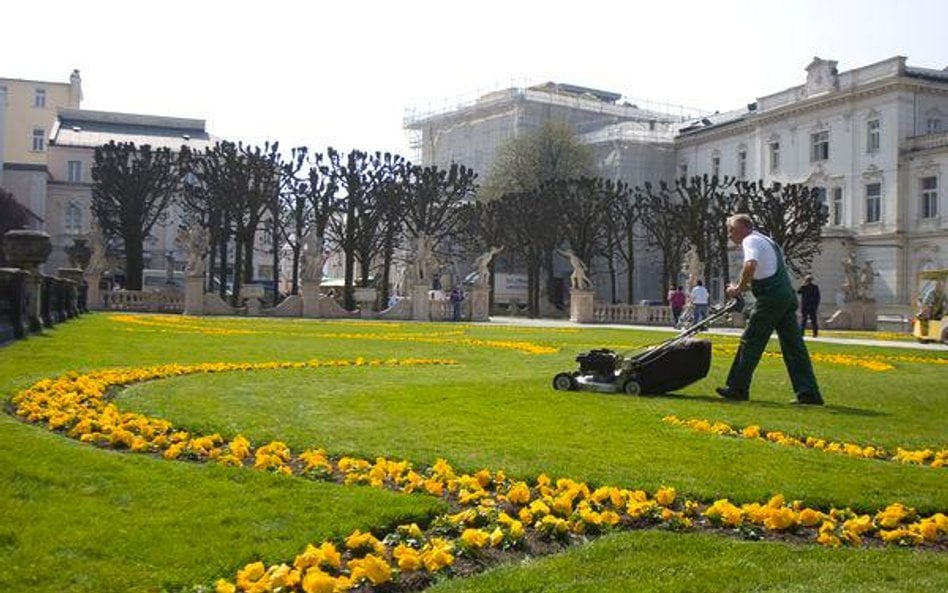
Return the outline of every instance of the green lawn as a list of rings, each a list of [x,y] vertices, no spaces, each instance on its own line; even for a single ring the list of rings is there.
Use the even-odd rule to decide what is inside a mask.
[[[556,372],[573,369],[576,353],[594,346],[628,350],[668,337],[657,333],[583,327],[571,330],[474,325],[218,319],[93,314],[0,349],[0,393],[5,399],[40,378],[103,367],[222,361],[301,361],[316,358],[453,358],[460,363],[453,367],[358,368],[258,371],[186,376],[134,385],[117,396],[119,407],[164,418],[187,430],[247,436],[255,444],[278,438],[297,450],[318,445],[333,453],[408,459],[421,467],[443,457],[464,471],[487,467],[525,478],[546,474],[651,491],[665,484],[699,500],[763,501],[776,492],[818,507],[849,506],[869,513],[897,500],[927,513],[948,511],[948,471],[858,459],[771,444],[699,434],[661,421],[665,415],[700,418],[889,448],[944,448],[948,443],[945,353],[808,343],[812,353],[849,357],[815,363],[827,407],[802,409],[786,405],[792,395],[781,360],[765,357],[755,378],[751,402],[735,405],[713,396],[731,360],[716,351],[710,376],[672,396],[648,397],[552,391],[549,383]],[[174,462],[94,448],[2,415],[0,425],[0,552],[10,559],[0,571],[0,591],[156,591],[212,582],[253,560],[289,561],[309,542],[426,517],[444,509],[437,500],[227,468]],[[888,549],[831,550],[778,542],[745,542],[711,534],[681,534],[655,531],[613,535],[558,555],[439,584],[436,590],[519,591],[744,591],[931,591],[948,589],[948,554]],[[896,368],[873,372],[850,362],[880,358]],[[716,348],[734,348],[735,338],[712,336]],[[557,349],[552,353],[526,353],[529,344]]]

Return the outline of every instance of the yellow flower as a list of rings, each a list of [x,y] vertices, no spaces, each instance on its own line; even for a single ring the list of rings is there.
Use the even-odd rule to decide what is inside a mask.
[[[463,532],[460,539],[469,549],[481,549],[488,543],[489,537],[487,533],[480,529],[467,528]]]
[[[799,512],[799,523],[807,527],[812,527],[823,521],[823,514],[815,509],[805,508]]]
[[[655,499],[660,506],[668,507],[674,503],[676,496],[676,491],[674,488],[662,486],[655,494]]]
[[[749,439],[753,439],[760,438],[761,432],[759,426],[754,425],[750,425],[741,429],[741,434],[744,438]]]
[[[224,579],[219,579],[215,585],[215,593],[236,593],[236,585],[235,585]]]
[[[399,570],[404,571],[414,571],[419,569],[422,565],[421,557],[418,551],[404,544],[399,544],[393,551],[393,556],[397,562]]]
[[[518,504],[522,505],[530,502],[530,490],[525,482],[520,481],[513,485],[508,492],[506,496],[509,501],[514,504]]]
[[[782,531],[790,529],[797,525],[797,515],[792,509],[784,507],[782,508],[776,508],[772,509],[768,516],[764,521],[765,528],[775,531]]]
[[[434,573],[452,565],[454,561],[454,557],[452,553],[453,546],[448,542],[439,538],[433,538],[422,550],[421,555],[423,564],[428,571]]]
[[[743,513],[742,509],[731,503],[726,499],[718,499],[704,511],[703,515],[714,521],[719,522],[724,525],[736,527],[742,524],[743,520]]]
[[[334,593],[336,586],[336,579],[320,570],[316,568],[311,568],[306,573],[302,580],[301,585],[304,593]]]
[[[909,519],[915,515],[915,509],[906,507],[900,503],[893,503],[881,511],[876,514],[875,519],[876,524],[884,528],[890,529],[896,527],[905,520]]]
[[[392,574],[391,567],[385,559],[373,554],[368,554],[363,560],[362,566],[365,572],[365,576],[370,580],[373,585],[380,585],[391,581]]]
[[[237,572],[237,586],[243,589],[250,589],[255,583],[259,581],[265,576],[266,570],[263,562],[257,562],[248,564],[242,569]]]

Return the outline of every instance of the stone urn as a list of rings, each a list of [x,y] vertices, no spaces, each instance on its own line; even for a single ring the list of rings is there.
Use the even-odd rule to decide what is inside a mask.
[[[91,248],[89,247],[85,238],[75,238],[72,245],[65,249],[71,264],[74,268],[85,269],[90,261],[92,252]]]
[[[5,259],[11,265],[35,272],[39,265],[46,261],[52,249],[50,237],[47,233],[41,231],[27,230],[12,230],[5,233],[3,237],[3,243]]]

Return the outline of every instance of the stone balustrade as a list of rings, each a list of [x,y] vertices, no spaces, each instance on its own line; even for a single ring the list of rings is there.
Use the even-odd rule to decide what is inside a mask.
[[[117,290],[104,293],[104,304],[106,309],[118,311],[152,312],[159,313],[182,313],[185,308],[184,293],[177,291],[141,291]]]
[[[657,305],[602,304],[598,303],[593,307],[593,323],[600,323],[646,325],[673,325],[673,319],[670,307]]]

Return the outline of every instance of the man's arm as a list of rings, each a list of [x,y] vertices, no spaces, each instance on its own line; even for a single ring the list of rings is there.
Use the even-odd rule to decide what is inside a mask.
[[[746,260],[743,265],[740,278],[737,284],[731,284],[726,291],[727,296],[734,298],[747,291],[751,284],[757,265],[757,260]]]

